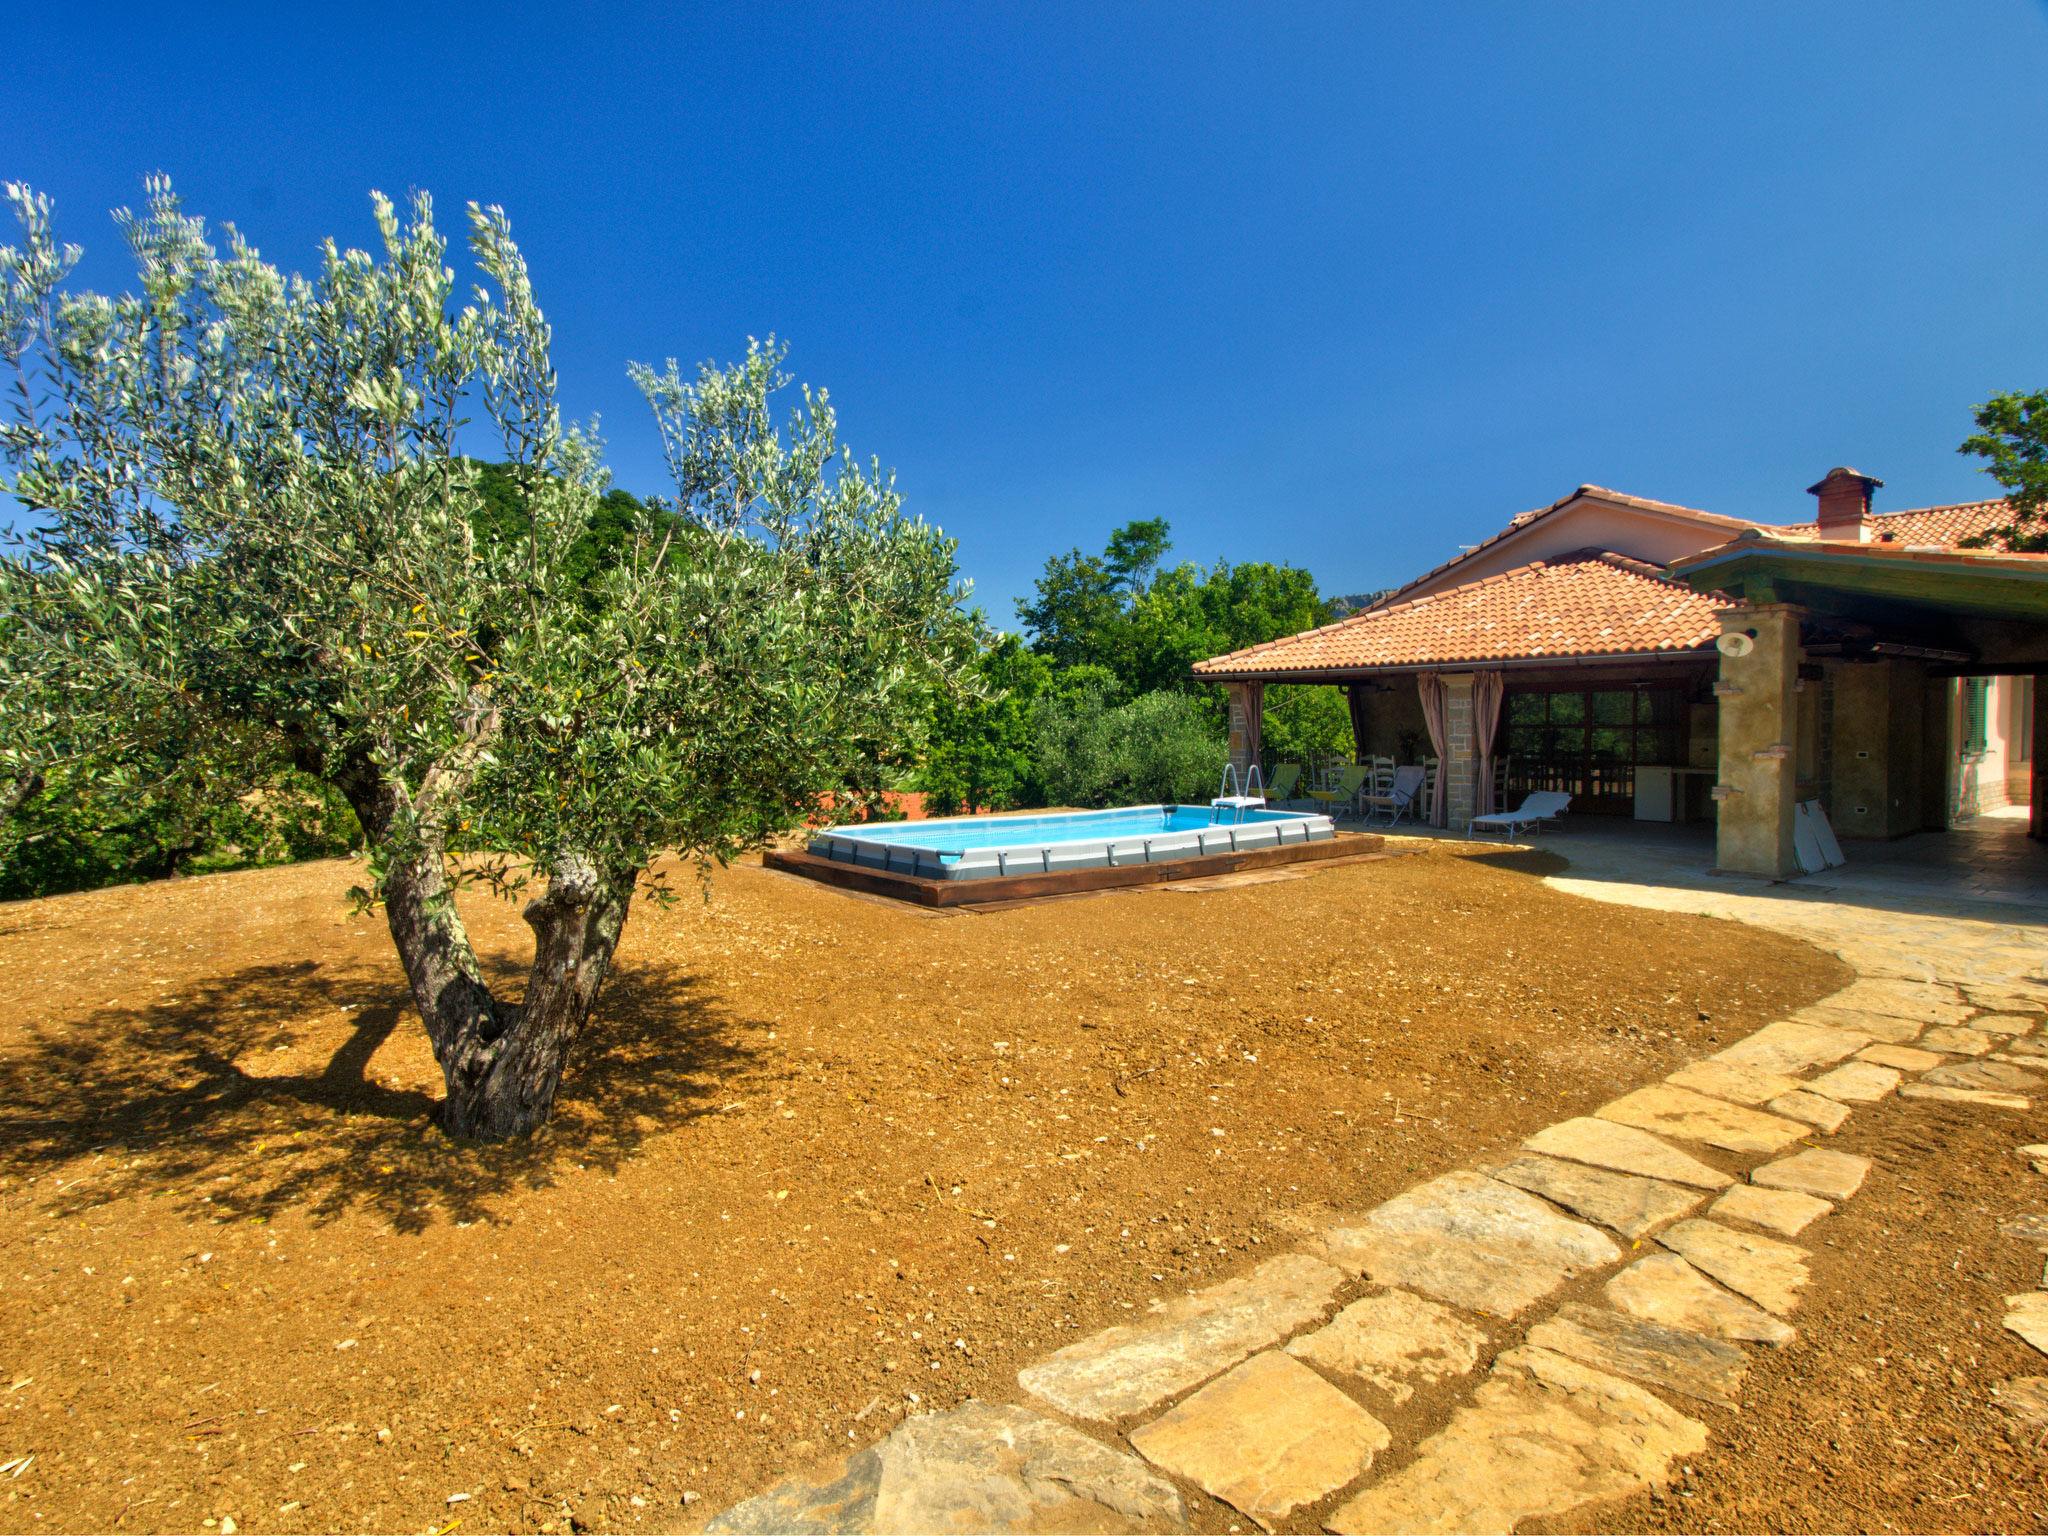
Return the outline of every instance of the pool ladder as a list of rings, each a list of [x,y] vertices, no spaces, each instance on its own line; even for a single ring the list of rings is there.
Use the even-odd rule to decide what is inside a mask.
[[[1241,824],[1248,809],[1264,809],[1266,802],[1261,766],[1255,762],[1248,765],[1241,781],[1234,761],[1225,763],[1217,795],[1212,802],[1211,826],[1222,824],[1225,812],[1229,812],[1231,821]]]

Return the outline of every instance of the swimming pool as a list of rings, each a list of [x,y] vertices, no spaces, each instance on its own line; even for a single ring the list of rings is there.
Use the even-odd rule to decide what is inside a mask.
[[[1333,839],[1335,825],[1329,816],[1272,810],[1216,811],[1207,806],[1147,805],[1097,811],[943,818],[911,823],[885,823],[827,828],[810,838],[809,853],[838,862],[929,879],[978,879],[1177,861]]]

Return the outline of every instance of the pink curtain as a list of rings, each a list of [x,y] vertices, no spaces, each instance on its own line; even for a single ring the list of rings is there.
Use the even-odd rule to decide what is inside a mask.
[[[1504,694],[1504,676],[1499,670],[1476,672],[1473,693],[1473,707],[1478,773],[1477,796],[1478,814],[1489,814],[1499,809],[1494,802],[1493,748]]]
[[[1434,672],[1418,673],[1417,682],[1421,706],[1431,745],[1439,764],[1428,811],[1430,824],[1441,827],[1445,824],[1447,764],[1445,746],[1447,738],[1445,692],[1441,676]]]

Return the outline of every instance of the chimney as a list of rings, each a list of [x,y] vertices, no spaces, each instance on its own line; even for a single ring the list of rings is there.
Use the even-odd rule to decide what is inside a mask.
[[[1873,490],[1885,482],[1847,467],[1836,467],[1807,491],[1818,498],[1818,537],[1824,541],[1868,543],[1870,535],[1868,520]]]

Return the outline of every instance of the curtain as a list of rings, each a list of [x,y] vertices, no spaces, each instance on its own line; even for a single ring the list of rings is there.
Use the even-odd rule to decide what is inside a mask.
[[[1500,809],[1494,802],[1493,747],[1504,695],[1504,674],[1498,670],[1478,671],[1474,677],[1473,708],[1478,778],[1476,798],[1479,814],[1484,815]]]
[[[1350,721],[1354,742],[1354,763],[1364,763],[1368,757],[1369,725],[1369,706],[1367,702],[1366,685],[1362,683],[1353,683],[1345,686]]]
[[[1439,762],[1429,808],[1430,825],[1442,827],[1446,820],[1446,785],[1449,766],[1445,746],[1447,738],[1445,692],[1441,675],[1434,672],[1422,672],[1416,676],[1421,705],[1432,748]]]

